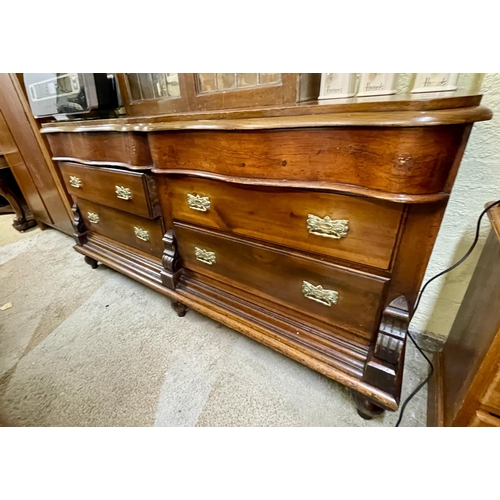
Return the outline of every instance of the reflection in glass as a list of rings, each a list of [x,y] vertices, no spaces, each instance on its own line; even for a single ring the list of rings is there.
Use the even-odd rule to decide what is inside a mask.
[[[233,90],[241,88],[262,87],[281,83],[281,73],[203,73],[197,73],[198,92],[202,94],[228,90]]]
[[[235,85],[235,78],[236,74],[232,73],[217,73],[216,76],[217,82],[217,86],[218,90],[224,90],[231,89],[236,86]]]
[[[130,98],[131,102],[137,101],[166,99],[180,96],[180,90],[178,77],[178,73],[126,73],[130,94]]]

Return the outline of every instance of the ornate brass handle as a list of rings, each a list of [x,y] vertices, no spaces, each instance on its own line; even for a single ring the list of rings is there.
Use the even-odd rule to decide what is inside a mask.
[[[69,178],[69,182],[72,187],[77,188],[81,188],[83,185],[81,179],[75,176],[70,176]]]
[[[132,198],[132,193],[130,189],[122,186],[115,186],[115,192],[118,198],[120,199],[127,200],[131,200]]]
[[[315,286],[310,283],[306,281],[303,281],[302,288],[302,292],[305,297],[309,299],[317,302],[327,306],[330,306],[337,303],[338,299],[338,292],[333,290],[326,290],[320,285]]]
[[[310,214],[308,214],[307,223],[307,229],[309,233],[319,236],[331,238],[335,239],[339,239],[347,236],[349,228],[349,220],[332,220],[328,215],[323,218]]]
[[[189,207],[194,210],[206,212],[210,209],[210,197],[202,197],[198,195],[187,194],[187,199]]]
[[[215,263],[216,263],[216,256],[214,252],[211,252],[204,249],[198,248],[200,247],[195,247],[195,255],[196,259],[206,264],[211,265]]]
[[[138,227],[134,227],[134,232],[136,237],[141,240],[145,241],[149,241],[150,237],[149,238],[149,233],[148,231]]]
[[[88,212],[88,218],[89,222],[96,224],[99,223],[100,219],[97,213],[92,212]]]

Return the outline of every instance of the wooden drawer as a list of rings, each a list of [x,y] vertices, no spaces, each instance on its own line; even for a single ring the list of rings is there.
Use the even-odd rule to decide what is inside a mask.
[[[244,240],[203,229],[198,229],[183,223],[173,222],[178,244],[179,252],[185,268],[227,283],[298,311],[302,314],[314,317],[330,325],[335,324],[369,340],[379,318],[379,309],[387,279],[310,259],[304,258],[298,255],[271,249],[263,245],[250,243]]]
[[[61,162],[60,167],[64,181],[70,194],[80,199],[84,199],[144,217],[154,218],[160,214],[159,206],[157,202],[156,190],[151,177],[145,174],[121,170],[87,166],[71,163]]]
[[[144,218],[117,210],[95,203],[85,200],[77,199],[76,201],[86,225],[89,230],[161,258],[164,249],[162,241],[165,232],[161,218],[154,220]]]
[[[481,398],[481,402],[490,409],[496,411],[494,412],[500,414],[500,365],[493,379],[489,385],[487,389]]]
[[[478,410],[473,417],[470,423],[470,427],[500,427],[500,418],[499,418],[484,411]]]
[[[151,133],[149,137],[153,162],[157,169],[198,171],[232,177],[265,179],[285,182],[328,184],[344,184],[387,193],[412,195],[436,193],[445,189],[446,180],[461,143],[461,134],[457,132],[457,126],[419,127],[342,127],[283,130],[243,130],[203,131],[197,130]]]
[[[63,161],[75,161],[90,164],[127,167],[133,169],[142,169],[149,168],[152,163],[146,134],[131,132],[74,132],[70,133],[56,133],[46,134],[54,160]]]
[[[378,201],[319,192],[250,186],[243,186],[194,177],[169,176],[168,180],[160,179],[160,190],[163,196],[168,192],[173,219],[185,221],[306,251],[326,255],[385,269],[389,268],[403,210],[401,205]]]

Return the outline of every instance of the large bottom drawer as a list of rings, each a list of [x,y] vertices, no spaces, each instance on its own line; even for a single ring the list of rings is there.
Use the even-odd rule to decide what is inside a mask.
[[[326,323],[338,326],[366,339],[370,339],[378,319],[385,288],[389,279],[303,257],[298,254],[270,248],[261,244],[251,243],[245,240],[176,222],[174,223],[178,246],[184,267],[200,274],[223,281],[235,287],[257,295],[272,302],[288,307],[301,314],[315,318]]]
[[[87,227],[91,231],[138,249],[157,257],[161,257],[163,250],[163,244],[162,239],[164,235],[164,229],[161,217],[155,220],[148,219],[85,200],[77,199],[77,204]]]

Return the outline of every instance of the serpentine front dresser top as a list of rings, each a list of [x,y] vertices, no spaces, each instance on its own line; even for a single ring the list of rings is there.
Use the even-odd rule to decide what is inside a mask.
[[[63,180],[74,200],[76,250],[93,266],[103,263],[170,297],[178,314],[184,315],[188,306],[304,364],[352,389],[359,413],[367,419],[384,409],[396,410],[399,406],[408,322],[473,123],[491,118],[491,112],[480,105],[480,95],[366,103],[356,102],[327,107],[311,106],[102,120],[44,125],[42,131],[46,133]]]

